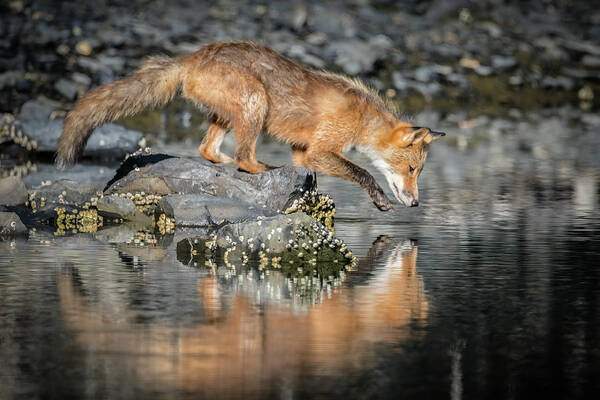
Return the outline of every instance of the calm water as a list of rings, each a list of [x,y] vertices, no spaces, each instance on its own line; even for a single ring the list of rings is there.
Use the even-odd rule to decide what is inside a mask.
[[[105,242],[101,236],[83,235],[61,239],[40,233],[27,240],[0,242],[0,398],[366,398],[596,398],[600,393],[600,209],[597,133],[569,126],[568,132],[538,140],[516,135],[502,137],[460,150],[448,143],[433,146],[420,181],[422,207],[379,213],[358,187],[333,178],[319,177],[320,190],[330,193],[338,206],[336,232],[361,259],[356,270],[309,299],[296,296],[287,279],[275,272],[264,278],[252,268],[230,271],[220,265],[213,269],[189,267],[176,259],[175,244],[183,235],[150,249]],[[290,162],[285,148],[265,143],[260,150],[266,162]],[[359,155],[351,157],[367,166]]]

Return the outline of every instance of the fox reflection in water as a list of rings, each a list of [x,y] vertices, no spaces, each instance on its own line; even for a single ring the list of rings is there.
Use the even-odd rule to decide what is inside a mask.
[[[58,282],[61,308],[67,331],[72,332],[78,345],[86,351],[86,361],[92,368],[98,365],[110,366],[116,379],[123,379],[134,370],[133,384],[154,391],[179,390],[209,394],[250,396],[263,394],[283,380],[291,382],[309,369],[321,375],[340,375],[371,367],[374,363],[376,346],[399,344],[408,339],[418,337],[420,331],[412,328],[426,323],[428,305],[421,278],[417,270],[417,247],[413,241],[404,241],[391,248],[392,240],[382,236],[373,243],[368,255],[359,262],[355,279],[351,276],[347,284],[304,312],[292,312],[288,306],[268,301],[258,312],[254,297],[237,292],[226,308],[221,306],[219,282],[215,276],[201,278],[198,283],[198,294],[208,314],[208,322],[191,326],[170,326],[166,323],[134,324],[133,310],[128,310],[126,302],[104,299],[92,302],[75,285],[72,269],[63,269]],[[375,268],[375,261],[381,257],[385,258],[385,266]],[[363,283],[360,279],[365,276],[369,276]]]

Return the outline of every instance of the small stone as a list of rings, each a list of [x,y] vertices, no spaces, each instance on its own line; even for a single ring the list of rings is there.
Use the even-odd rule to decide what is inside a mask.
[[[85,87],[89,87],[92,81],[92,80],[89,76],[79,72],[74,72],[71,76],[72,80],[77,83]]]
[[[70,47],[65,44],[62,44],[57,47],[56,51],[59,55],[64,56],[68,55],[70,51]]]
[[[582,59],[581,61],[584,66],[591,68],[600,68],[600,57],[598,56],[589,55],[585,55]]]
[[[17,214],[13,212],[0,212],[0,237],[3,237],[19,235],[25,235],[29,232],[26,227],[21,220]]]
[[[73,82],[67,79],[61,78],[56,83],[54,86],[57,91],[70,101],[74,100],[77,95],[77,85]]]
[[[147,224],[151,224],[151,219],[146,215],[138,210],[135,203],[131,200],[127,198],[116,196],[118,195],[113,195],[109,196],[105,196],[97,201],[97,210],[119,215],[126,220],[146,223]]]
[[[6,205],[11,206],[25,204],[29,197],[27,190],[24,183],[21,179],[17,177],[12,176],[0,179],[0,205]]]
[[[493,69],[491,67],[487,66],[480,65],[480,66],[474,69],[477,74],[481,76],[488,76],[492,74],[493,73]]]
[[[75,48],[76,52],[80,54],[80,55],[87,56],[91,55],[92,51],[92,47],[88,40],[83,40],[77,43]]]
[[[511,56],[507,56],[495,55],[491,57],[491,62],[492,66],[494,69],[503,70],[507,70],[511,69],[517,65],[517,62],[515,58]]]

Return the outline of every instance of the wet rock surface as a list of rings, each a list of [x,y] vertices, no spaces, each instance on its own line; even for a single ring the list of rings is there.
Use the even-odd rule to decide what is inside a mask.
[[[152,222],[149,217],[140,211],[132,200],[127,198],[114,195],[101,197],[96,203],[97,210],[118,215],[128,221],[135,221],[147,225],[151,225]]]
[[[0,211],[0,237],[8,237],[20,235],[25,235],[29,232],[26,227],[21,220],[17,214],[13,212]]]
[[[182,240],[178,240],[176,247],[178,260],[187,265],[206,266],[217,266],[216,260],[230,268],[252,264],[258,265],[259,270],[274,269],[283,271],[288,276],[312,279],[319,269],[319,275],[337,275],[340,271],[352,268],[357,261],[351,251],[323,225],[301,212],[290,215],[277,215],[256,220],[226,225],[212,234],[204,236],[190,236]],[[327,274],[322,273],[325,265],[328,270]]]
[[[14,212],[27,228],[53,231],[58,236],[76,234],[82,232],[94,233],[100,240],[118,243],[133,241],[141,246],[154,244],[156,235],[163,238],[188,228],[203,230],[203,234],[211,237],[219,248],[246,248],[251,252],[254,246],[261,246],[261,250],[279,252],[293,244],[295,235],[300,235],[302,230],[314,231],[316,239],[324,235],[330,239],[335,209],[330,198],[316,192],[316,180],[313,173],[304,168],[282,167],[255,176],[238,170],[232,166],[215,165],[203,159],[189,159],[141,151],[125,159],[103,193],[98,184],[87,184],[66,179],[44,181],[28,191],[20,178],[13,177],[4,179],[12,187],[18,184],[25,190],[22,200],[10,203],[1,211]],[[238,247],[231,240],[234,236],[243,241],[244,236],[250,239]]]
[[[163,214],[172,219],[177,226],[214,226],[225,224],[237,223],[275,215],[274,211],[262,209],[250,204],[230,199],[201,194],[174,194],[162,197],[159,202],[157,212]]]
[[[7,115],[0,122],[0,146],[12,143],[17,144],[29,152],[53,154],[57,149],[59,137],[62,134],[64,119],[56,117],[65,113],[54,108],[48,101],[30,100],[24,104],[16,118]],[[107,158],[122,158],[127,154],[136,151],[144,142],[142,133],[127,129],[119,125],[107,123],[94,130],[82,154],[83,157]]]
[[[115,181],[105,189],[106,194],[142,192],[161,195],[174,194],[201,194],[243,202],[250,200],[258,208],[265,208],[275,211],[283,211],[296,193],[314,190],[316,186],[316,178],[313,172],[301,167],[283,167],[274,169],[261,174],[251,174],[238,170],[233,166],[214,164],[202,158],[168,158],[164,155],[156,155],[148,156],[143,155],[130,157],[127,162],[131,170],[124,175],[125,170],[119,172],[123,177]],[[158,159],[158,162],[146,163],[148,158]]]
[[[82,154],[84,157],[89,156],[104,158],[109,158],[122,157],[129,153],[133,152],[139,148],[139,144],[143,137],[142,133],[135,131],[126,129],[119,125],[108,123],[96,129],[90,138]],[[62,133],[63,125],[63,119],[59,120],[37,120],[25,121],[21,123],[21,130],[28,140],[36,143],[34,150],[41,152],[55,153],[57,147],[59,138]]]
[[[41,206],[47,204],[85,204],[101,194],[96,186],[66,179],[62,179],[30,191],[29,200],[32,207]]]
[[[28,199],[28,194],[27,189],[25,185],[21,179],[17,177],[7,177],[0,179],[0,205],[14,206],[15,205],[24,204]]]

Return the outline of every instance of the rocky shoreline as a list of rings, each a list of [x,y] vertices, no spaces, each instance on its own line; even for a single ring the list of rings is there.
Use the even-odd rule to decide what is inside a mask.
[[[2,5],[0,52],[0,111],[15,113],[27,100],[43,95],[58,102],[66,109],[88,89],[118,79],[136,68],[146,56],[154,54],[181,55],[194,51],[204,44],[224,40],[251,40],[263,43],[308,67],[325,68],[363,78],[409,112],[419,111],[427,104],[451,110],[458,106],[505,105],[523,108],[555,106],[565,104],[578,105],[587,110],[597,110],[600,66],[600,13],[589,2],[570,4],[560,1],[505,4],[490,0],[475,3],[461,0],[414,2],[369,1],[291,2],[197,2],[171,1],[113,2],[108,6],[89,1],[70,3],[56,1],[32,2],[18,0]]]
[[[155,246],[183,229],[185,238],[177,240],[178,253],[183,243],[193,243],[187,264],[214,265],[214,259],[219,259],[227,265],[255,263],[264,267],[301,269],[315,266],[319,263],[334,263],[338,270],[352,267],[356,259],[343,243],[333,236],[333,218],[336,210],[331,199],[317,192],[315,174],[303,168],[281,167],[259,175],[251,175],[229,166],[215,165],[203,159],[190,159],[141,152],[127,158],[104,190],[99,190],[99,186],[61,179],[35,188],[27,188],[19,177],[0,178],[0,238],[7,238],[44,231],[60,236],[90,233],[112,243],[126,243],[142,247]],[[200,250],[195,245],[200,240],[202,244]]]

